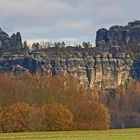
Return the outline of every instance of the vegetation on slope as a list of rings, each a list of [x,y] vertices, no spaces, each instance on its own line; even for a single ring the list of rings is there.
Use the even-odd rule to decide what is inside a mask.
[[[0,78],[3,79],[0,83],[0,100],[1,98],[0,107],[1,105],[0,117],[1,131],[6,132],[13,132],[36,131],[69,130],[97,130],[108,129],[110,125],[110,116],[108,110],[104,105],[97,101],[96,101],[89,97],[85,90],[78,84],[77,79],[70,77],[47,77],[43,79],[37,76],[23,75],[17,77],[10,75],[5,74],[1,74]]]

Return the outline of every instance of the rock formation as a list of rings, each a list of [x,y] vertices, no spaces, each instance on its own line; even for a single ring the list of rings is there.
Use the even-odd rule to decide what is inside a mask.
[[[109,30],[102,28],[104,29],[100,29],[97,31],[96,40],[96,46],[99,47],[109,48],[113,47],[117,48],[119,47],[136,46],[140,46],[140,21],[135,21],[133,22],[129,22],[128,25],[124,26],[118,26],[118,25],[110,27],[110,29]]]
[[[129,73],[131,66],[133,62],[129,55],[122,53],[124,54],[118,54],[118,56],[113,57],[112,54],[105,53],[100,55],[89,56],[82,58],[84,57],[72,57],[74,58],[64,56],[62,57],[46,54],[41,52],[37,54],[35,52],[31,54],[10,54],[4,53],[1,58],[0,61],[0,71],[8,72],[12,72],[16,74],[25,71],[25,70],[31,73],[38,73],[42,75],[43,76],[49,74],[54,75],[58,74],[63,75],[72,75],[78,78],[81,84],[91,88],[94,88],[95,86],[102,87],[109,89],[115,88],[120,85],[124,83],[125,81],[129,79]]]
[[[10,38],[9,35],[0,28],[0,48],[16,48],[17,49],[22,47],[22,39],[20,34],[18,31],[17,33],[12,35]]]
[[[140,67],[139,68],[139,63],[134,64],[133,61],[128,52],[121,52],[111,53],[107,51],[103,52],[97,49],[93,48],[86,48],[69,46],[65,48],[61,47],[50,47],[43,51],[35,50],[31,52],[25,51],[9,51],[11,47],[12,50],[17,50],[22,47],[22,39],[20,33],[14,34],[10,37],[5,32],[0,29],[0,48],[6,48],[0,55],[0,72],[7,72],[17,74],[23,72],[38,73],[43,76],[48,74],[55,75],[59,74],[67,76],[68,75],[72,75],[78,78],[80,83],[85,86],[92,88],[97,87],[95,86],[102,87],[109,89],[115,88],[125,82],[125,81],[130,79],[130,76],[135,79],[135,77],[139,77],[140,80],[140,74],[137,72],[135,75],[135,71],[139,71]],[[110,48],[124,48],[131,45],[135,46],[140,46],[140,21],[131,22],[125,26],[112,26],[109,30],[105,29],[99,29],[97,32],[96,44],[97,48],[107,48],[104,50],[108,50]],[[136,68],[132,70],[133,65]]]
[[[9,47],[11,45],[9,35],[6,33],[0,28],[0,40],[1,44],[0,42],[1,46],[2,47],[6,47],[4,46]]]
[[[22,39],[20,33],[21,32],[17,32],[17,33],[12,35],[10,39],[11,41],[11,45],[12,47],[16,46],[20,48],[21,46],[22,48]]]

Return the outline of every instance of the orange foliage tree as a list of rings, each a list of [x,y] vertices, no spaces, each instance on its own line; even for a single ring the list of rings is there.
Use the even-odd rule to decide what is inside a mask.
[[[2,123],[4,132],[20,132],[27,131],[28,129],[28,124],[27,126],[29,112],[31,111],[31,107],[28,104],[24,103],[17,102],[17,103],[11,106],[11,107],[4,111],[3,115],[2,116]]]
[[[83,104],[79,103],[77,110],[77,112],[75,112],[74,124],[74,128],[78,130],[101,130],[108,129],[110,126],[110,117],[108,109],[102,104],[99,103],[94,101],[88,101]]]
[[[71,112],[70,113],[69,109],[59,104],[49,104],[51,105],[46,105],[42,107],[42,110],[45,114],[44,124],[45,126],[45,130],[50,130],[48,131],[52,130],[50,131],[55,130],[68,130],[72,129],[73,116]]]
[[[9,108],[13,103],[14,105],[17,101],[20,102],[24,102],[33,106],[35,105],[36,107],[32,107],[31,111],[29,112],[28,129],[31,131],[44,131],[46,126],[42,126],[42,121],[46,115],[44,115],[44,111],[40,107],[47,104],[60,104],[66,107],[72,114],[75,125],[74,123],[74,129],[109,129],[109,114],[106,107],[104,107],[97,102],[92,98],[90,97],[88,93],[84,88],[80,86],[78,79],[75,78],[71,76],[67,76],[67,77],[62,76],[50,77],[52,76],[45,77],[31,76],[23,75],[16,77],[9,75],[0,75],[1,78],[4,78],[5,83],[4,85],[1,81],[0,86],[0,90],[2,93],[2,95],[0,91],[0,99],[2,100],[1,106],[7,107]],[[88,116],[88,114],[90,114],[94,116],[98,111],[98,117],[104,119],[104,122],[100,120],[100,124],[96,125],[97,119],[93,122],[93,119]],[[12,123],[8,121],[11,120],[11,114],[15,111],[11,111],[11,107],[5,117],[9,123],[8,125]],[[62,111],[62,108],[58,105],[58,107],[53,106],[58,110]],[[83,128],[82,127],[82,125],[77,125],[81,120],[81,124],[83,124],[87,126]],[[89,118],[89,120],[81,116],[86,116],[86,113]],[[94,107],[97,103],[99,107],[98,106],[97,111]],[[24,131],[26,130],[24,129],[18,129],[13,131],[19,131],[17,130]],[[51,130],[55,128],[53,128],[45,129],[47,130]],[[90,109],[90,112],[88,112],[90,107],[95,109]],[[102,117],[108,118],[107,121]],[[58,128],[56,128],[54,130],[58,130]],[[52,111],[54,111],[53,108],[52,106]],[[65,117],[63,114],[63,118]],[[42,120],[39,118],[43,118]],[[61,130],[63,128],[59,128]],[[102,114],[103,116],[99,115]],[[66,129],[68,129],[67,126]],[[7,83],[5,82],[8,81]],[[64,131],[64,126],[63,129]],[[102,128],[101,127],[102,124]]]
[[[49,102],[60,103],[68,107],[72,113],[73,114],[74,124],[73,122],[74,129],[78,129],[76,130],[83,129],[97,129],[108,129],[110,124],[110,117],[108,109],[104,105],[97,102],[90,98],[89,97],[87,93],[79,84],[77,80],[73,77],[67,77],[69,78],[61,77],[63,78],[57,77],[50,77],[49,79],[45,79],[43,82],[43,86],[45,93],[46,91],[47,98],[49,101]]]

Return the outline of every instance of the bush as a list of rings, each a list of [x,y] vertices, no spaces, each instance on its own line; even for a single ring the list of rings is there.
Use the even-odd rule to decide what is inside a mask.
[[[17,102],[16,104],[12,105],[9,109],[5,110],[2,116],[2,120],[3,130],[5,132],[20,132],[27,131],[28,129],[28,122],[27,124],[28,120],[27,121],[30,110],[31,112],[31,108],[28,104],[24,103]]]
[[[75,117],[74,120],[74,128],[77,130],[99,130],[108,129],[110,125],[110,116],[108,110],[104,105],[93,101],[90,101],[85,104],[81,105],[77,108],[77,113],[73,116]]]
[[[45,114],[43,110],[42,111],[41,107],[32,107],[32,109],[30,113],[29,112],[28,122],[28,126],[30,131],[45,131],[45,123],[44,122],[45,118]]]
[[[58,104],[49,104],[51,105],[46,105],[42,107],[42,110],[45,114],[45,121],[44,119],[45,130],[53,131],[54,130],[70,130],[72,127],[73,118],[72,113],[68,110],[70,109],[68,109],[62,105]]]
[[[0,107],[0,131],[3,131],[3,122],[2,124],[3,115],[4,111],[2,107]]]
[[[3,132],[18,132],[33,131],[37,131],[56,130],[70,130],[72,126],[73,118],[71,113],[67,108],[62,105],[58,104],[45,105],[41,107],[35,107],[37,106],[32,107],[25,103],[21,103],[19,102],[4,110],[2,109],[0,109],[0,120],[1,128]]]

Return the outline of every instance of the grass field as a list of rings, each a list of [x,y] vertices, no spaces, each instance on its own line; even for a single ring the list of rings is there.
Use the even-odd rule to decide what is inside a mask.
[[[81,131],[59,132],[43,132],[37,133],[39,132],[29,133],[1,133],[0,136],[0,140],[140,140],[140,129],[127,129],[123,130],[118,130],[100,131]]]

